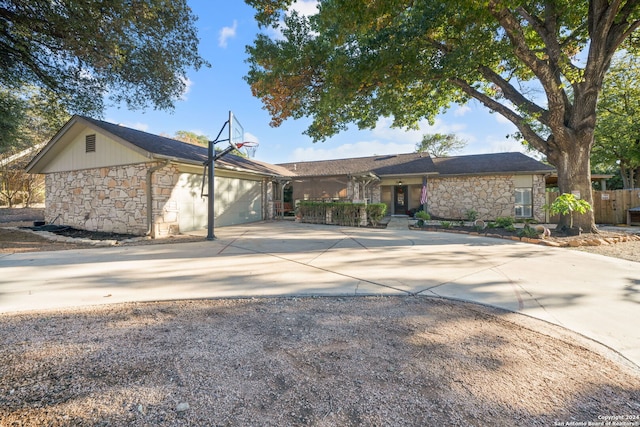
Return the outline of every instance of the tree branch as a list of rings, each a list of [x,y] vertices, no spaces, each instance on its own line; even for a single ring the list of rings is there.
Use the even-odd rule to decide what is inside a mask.
[[[499,0],[489,0],[489,11],[498,21],[505,31],[514,49],[514,54],[537,76],[547,95],[548,105],[548,110],[560,113],[550,116],[550,127],[558,128],[564,126],[566,112],[570,107],[567,96],[561,88],[562,87],[557,70],[552,67],[549,62],[541,60],[531,50],[528,45],[519,22],[510,10],[504,8],[500,8]]]
[[[549,125],[548,120],[549,118],[548,111],[533,102],[527,98],[511,84],[496,72],[486,66],[480,66],[479,69],[480,73],[489,81],[497,85],[502,91],[506,99],[510,101],[528,114],[536,117],[537,120],[546,125]]]
[[[476,89],[467,82],[458,78],[452,78],[449,81],[471,97],[479,101],[488,108],[502,115],[514,124],[526,139],[534,148],[543,153],[547,154],[547,142],[543,139],[527,124],[525,119],[516,112]]]

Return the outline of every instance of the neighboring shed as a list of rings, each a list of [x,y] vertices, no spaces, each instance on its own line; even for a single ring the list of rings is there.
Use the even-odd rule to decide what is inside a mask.
[[[49,223],[62,224],[89,230],[161,237],[207,227],[207,197],[202,197],[203,165],[207,158],[207,148],[155,135],[102,121],[75,115],[38,154],[27,167],[27,172],[46,175],[45,220]],[[216,161],[215,194],[215,226],[222,226],[262,220],[269,216],[269,202],[271,198],[272,180],[287,171],[275,166],[231,155]]]

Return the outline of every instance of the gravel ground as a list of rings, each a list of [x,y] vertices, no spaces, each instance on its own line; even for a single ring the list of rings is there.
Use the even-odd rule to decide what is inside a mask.
[[[587,246],[572,248],[571,249],[617,258],[638,262],[640,262],[640,241],[633,241],[629,242],[625,242],[604,246]]]
[[[425,297],[388,297],[380,298],[303,298],[183,301],[89,307],[67,310],[0,315],[0,426],[279,426],[302,425],[327,426],[415,426],[438,425],[465,426],[516,426],[599,425],[607,420],[630,426],[640,426],[640,368],[581,336],[547,323],[492,308]],[[0,229],[0,251],[10,252],[88,247],[51,241],[34,234]],[[565,250],[581,250],[640,262],[640,241]]]
[[[0,426],[241,426],[252,425],[277,426],[303,425],[326,426],[415,426],[438,425],[547,426],[573,422],[598,422],[602,417],[625,416],[639,426],[640,418],[640,371],[608,354],[593,350],[593,344],[558,327],[491,308],[424,297],[383,297],[379,298],[330,298],[188,301],[119,305],[73,310],[0,316]]]

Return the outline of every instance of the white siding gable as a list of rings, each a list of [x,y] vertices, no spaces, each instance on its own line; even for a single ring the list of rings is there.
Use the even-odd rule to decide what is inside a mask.
[[[88,169],[102,167],[109,167],[140,163],[149,161],[150,159],[117,141],[105,135],[90,128],[86,128],[77,134],[72,140],[65,144],[64,148],[44,167],[41,173],[46,173],[67,171]],[[96,134],[95,152],[86,152],[86,136]]]

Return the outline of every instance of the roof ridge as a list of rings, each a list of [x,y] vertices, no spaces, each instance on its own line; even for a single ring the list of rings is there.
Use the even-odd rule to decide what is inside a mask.
[[[333,159],[314,160],[306,161],[294,161],[278,163],[276,165],[313,163],[332,162],[348,161],[368,159],[384,157],[389,157],[389,158],[402,156],[419,155],[423,153],[410,152],[412,153],[400,153],[386,154],[376,155],[357,157],[352,157]],[[423,155],[419,157],[424,157]]]

